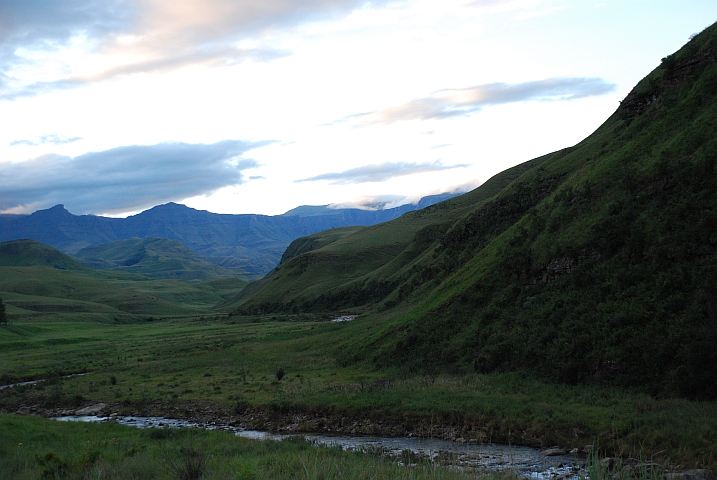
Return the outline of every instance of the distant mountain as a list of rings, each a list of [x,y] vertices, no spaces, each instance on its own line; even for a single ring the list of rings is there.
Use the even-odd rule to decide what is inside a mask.
[[[108,269],[140,274],[159,279],[200,280],[213,280],[221,278],[236,277],[251,278],[248,273],[239,269],[231,269],[207,262],[200,256],[187,248],[180,242],[163,238],[132,238],[83,248],[73,256],[83,264],[94,269]]]
[[[579,144],[529,161],[498,174],[474,191],[380,225],[338,232],[324,232],[293,242],[277,269],[247,287],[226,306],[245,314],[277,312],[354,312],[364,316],[336,345],[337,364],[363,363],[408,372],[466,372],[527,371],[561,383],[601,383],[641,389],[652,394],[717,401],[717,45],[717,23],[696,36],[678,52],[669,56],[631,91],[601,127]]]
[[[240,269],[255,275],[263,275],[278,264],[285,249],[295,239],[327,229],[346,226],[368,226],[394,219],[410,211],[430,205],[455,194],[427,196],[417,203],[384,210],[332,209],[321,207],[300,207],[283,215],[273,216],[248,214],[240,215],[217,214],[198,210],[174,203],[160,205],[136,215],[125,218],[112,218],[90,215],[75,216],[60,205],[28,215],[0,215],[0,241],[30,238],[73,255],[85,247],[132,238],[165,238],[179,242],[211,263],[234,269]]]

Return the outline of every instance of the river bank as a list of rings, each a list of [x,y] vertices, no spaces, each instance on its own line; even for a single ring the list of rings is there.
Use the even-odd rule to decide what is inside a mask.
[[[493,425],[481,425],[459,422],[447,424],[429,416],[421,417],[414,415],[403,418],[386,418],[380,419],[327,409],[316,409],[294,406],[283,407],[269,406],[265,407],[220,405],[176,402],[172,403],[130,404],[126,402],[101,402],[95,403],[46,405],[41,403],[27,403],[12,407],[0,407],[0,412],[23,415],[37,415],[49,418],[76,415],[90,415],[107,417],[120,416],[161,417],[185,420],[204,425],[219,424],[234,428],[282,433],[319,433],[392,437],[413,437],[452,441],[458,443],[471,443],[485,444],[498,443],[542,449],[552,448],[583,458],[594,449],[593,445],[578,447],[574,445],[549,445],[541,442],[538,436],[528,436],[526,432],[502,432]]]
[[[598,457],[592,446],[586,446],[587,453],[575,450],[569,453],[557,446],[542,451],[529,447],[509,445],[479,443],[461,438],[446,440],[414,436],[396,437],[378,435],[307,432],[285,425],[282,431],[252,430],[247,428],[250,423],[240,421],[229,424],[216,417],[206,408],[194,420],[154,416],[150,417],[126,416],[115,412],[117,405],[99,403],[75,409],[45,409],[34,407],[19,410],[17,414],[51,415],[51,419],[66,422],[95,423],[113,423],[143,429],[160,429],[191,428],[212,431],[222,431],[251,440],[292,440],[298,436],[313,445],[335,447],[345,451],[370,452],[395,461],[402,466],[424,461],[476,472],[482,471],[505,474],[510,478],[545,480],[576,480],[585,478],[623,480],[716,480],[713,472],[707,469],[678,470],[658,463],[631,458]]]

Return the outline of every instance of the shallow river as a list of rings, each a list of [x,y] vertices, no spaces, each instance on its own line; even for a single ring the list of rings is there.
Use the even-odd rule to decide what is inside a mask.
[[[406,451],[441,462],[465,468],[485,468],[491,470],[514,470],[522,475],[536,479],[574,479],[586,476],[580,460],[570,456],[545,457],[537,450],[527,447],[487,444],[459,443],[450,441],[408,437],[389,437],[319,434],[280,434],[262,431],[246,430],[236,427],[211,423],[203,424],[185,420],[156,417],[117,416],[111,417],[84,416],[68,416],[54,418],[61,421],[104,422],[111,421],[140,428],[172,428],[187,427],[229,431],[241,437],[259,440],[280,440],[297,435],[319,445],[339,447],[345,450],[370,449],[377,449],[400,458]]]

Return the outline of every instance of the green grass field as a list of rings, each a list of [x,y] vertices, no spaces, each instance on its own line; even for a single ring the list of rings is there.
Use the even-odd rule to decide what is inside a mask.
[[[234,415],[238,405],[287,416],[296,411],[321,413],[329,419],[323,429],[339,428],[340,418],[370,419],[381,425],[404,425],[405,432],[439,435],[447,426],[475,441],[526,444],[545,447],[558,444],[569,448],[595,444],[605,453],[648,458],[676,465],[716,467],[717,404],[652,397],[615,388],[551,384],[525,374],[411,375],[399,370],[375,370],[365,362],[342,367],[340,360],[341,343],[355,336],[367,335],[381,324],[379,319],[360,319],[344,324],[330,323],[321,318],[301,314],[258,317],[200,317],[127,324],[57,321],[12,322],[0,328],[0,350],[4,351],[1,375],[5,382],[52,377],[50,381],[31,386],[0,390],[0,407],[9,412],[28,405],[67,408],[98,402],[116,402],[123,413],[196,411],[208,405],[221,415]],[[88,375],[65,378],[57,376],[84,372]],[[363,433],[382,433],[369,425]],[[281,369],[285,375],[278,381],[276,373]],[[310,431],[315,423],[302,427]]]

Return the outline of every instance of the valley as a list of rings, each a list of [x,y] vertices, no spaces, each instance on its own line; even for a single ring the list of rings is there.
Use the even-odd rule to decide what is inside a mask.
[[[717,25],[695,36],[640,82],[599,129],[577,145],[530,160],[492,177],[475,190],[382,220],[361,211],[333,213],[322,207],[300,207],[278,218],[215,215],[170,203],[124,219],[72,215],[60,206],[27,216],[1,217],[2,238],[23,234],[33,240],[14,238],[0,244],[0,291],[8,322],[0,325],[0,385],[44,381],[0,389],[0,444],[0,472],[28,471],[28,479],[45,468],[87,470],[99,463],[149,471],[168,448],[195,452],[198,443],[232,465],[232,473],[217,459],[211,478],[225,478],[246,467],[246,478],[287,478],[302,467],[309,478],[329,478],[328,464],[358,479],[365,468],[376,472],[375,478],[461,478],[487,475],[418,461],[399,467],[394,457],[316,448],[302,440],[258,445],[217,432],[161,429],[146,433],[115,425],[69,425],[31,416],[54,417],[90,411],[110,416],[158,416],[258,430],[422,437],[479,444],[496,443],[571,451],[604,470],[590,472],[593,479],[655,478],[643,471],[615,469],[624,460],[657,467],[661,478],[710,480],[717,469],[717,70]],[[90,443],[85,455],[62,446],[70,440]],[[37,442],[29,454],[17,448]]]

